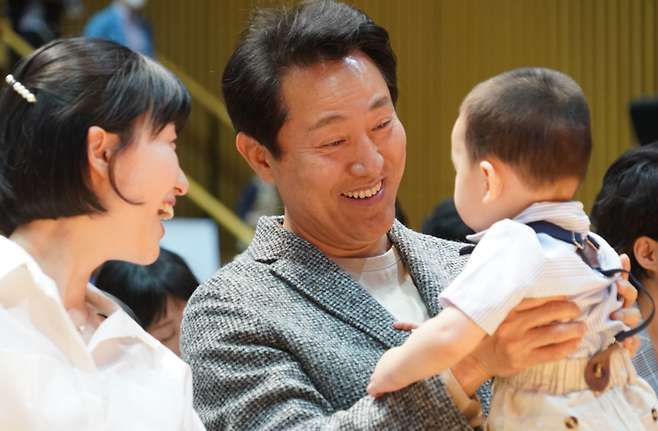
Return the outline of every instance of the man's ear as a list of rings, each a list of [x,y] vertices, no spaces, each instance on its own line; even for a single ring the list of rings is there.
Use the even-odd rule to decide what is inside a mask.
[[[641,267],[650,272],[654,277],[658,272],[658,241],[652,239],[646,236],[641,236],[635,240],[633,247],[633,251],[636,260]]]
[[[116,146],[119,140],[118,135],[106,132],[103,128],[97,126],[93,126],[88,129],[87,138],[88,159],[90,168],[90,174],[94,180],[99,177],[105,178],[109,177],[109,161]]]
[[[487,203],[499,198],[502,192],[502,187],[501,174],[500,170],[496,168],[494,164],[486,160],[482,160],[479,165],[480,171],[483,176],[485,182],[486,192],[482,202]]]
[[[236,147],[242,156],[263,181],[267,183],[274,183],[274,178],[271,165],[274,159],[269,150],[254,139],[240,131],[236,138]]]

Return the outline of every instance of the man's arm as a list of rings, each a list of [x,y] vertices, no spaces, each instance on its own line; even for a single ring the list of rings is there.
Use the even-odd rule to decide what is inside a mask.
[[[363,397],[346,410],[337,410],[314,385],[309,375],[312,364],[300,362],[296,354],[281,342],[281,334],[276,327],[263,320],[257,307],[221,299],[218,295],[194,295],[187,307],[182,329],[182,345],[184,357],[193,370],[195,403],[196,410],[209,430],[288,430],[311,429],[334,430],[354,429],[363,430],[425,430],[429,428],[452,430],[473,430],[452,400],[441,378],[434,376],[376,400],[365,393],[367,374],[363,381]],[[363,353],[360,346],[355,346],[354,361],[375,360],[385,349]],[[343,379],[347,388],[334,387],[329,390],[350,392],[353,377]],[[335,372],[339,374],[347,369],[336,365]],[[226,283],[222,283],[217,289],[227,289]]]
[[[572,321],[580,316],[580,311],[574,303],[565,302],[569,297],[524,299],[517,307],[510,311],[493,336],[485,338],[475,351],[461,362],[451,369],[454,376],[468,395],[472,395],[478,387],[493,376],[508,376],[534,365],[556,361],[564,358],[578,347],[586,330],[585,323]],[[631,307],[638,295],[635,289],[626,279],[619,279],[616,283],[619,295],[624,299],[624,307],[611,315],[611,319],[621,321],[632,328],[638,324],[639,311]],[[637,336],[624,341],[624,346],[634,354],[639,344]],[[627,256],[621,256],[624,269],[630,269],[630,263]]]
[[[494,376],[508,376],[534,365],[556,361],[564,358],[578,347],[586,330],[585,323],[570,320],[580,317],[580,311],[574,303],[566,301],[567,297],[549,297],[541,298],[525,299],[510,312],[505,320],[493,335],[485,337],[482,343],[466,358],[451,368],[454,376],[469,397],[485,382]],[[630,327],[635,327],[639,320],[639,311],[631,306],[637,296],[637,291],[628,281],[621,279],[616,282],[619,294],[624,300],[624,307],[610,315],[611,319],[621,321]],[[630,350],[633,357],[639,346],[639,337],[635,336],[624,340],[623,346]],[[631,265],[622,259],[625,268]]]

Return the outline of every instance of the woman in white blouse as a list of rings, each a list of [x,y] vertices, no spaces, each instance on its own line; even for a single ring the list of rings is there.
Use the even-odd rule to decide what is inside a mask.
[[[189,186],[175,156],[176,133],[186,120],[190,109],[190,97],[179,80],[157,63],[107,40],[81,38],[55,41],[24,59],[7,78],[0,100],[0,229],[8,238],[0,237],[0,430],[193,430],[204,429],[192,407],[191,375],[187,365],[147,333],[112,301],[87,282],[93,270],[108,259],[148,264],[156,260],[164,230],[160,219],[172,218],[176,197],[185,194]]]

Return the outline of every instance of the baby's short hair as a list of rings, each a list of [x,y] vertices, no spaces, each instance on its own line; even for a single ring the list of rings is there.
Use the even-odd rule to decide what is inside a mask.
[[[493,156],[513,167],[521,178],[531,187],[540,188],[558,180],[574,178],[581,182],[586,176],[592,145],[589,108],[582,90],[574,80],[561,72],[544,68],[522,68],[503,73],[479,84],[467,95],[460,108],[460,112],[466,119],[466,146],[470,159],[474,162],[480,161],[489,156]]]

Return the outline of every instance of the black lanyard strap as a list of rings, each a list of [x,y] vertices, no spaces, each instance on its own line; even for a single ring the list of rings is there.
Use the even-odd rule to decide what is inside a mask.
[[[609,278],[616,276],[619,272],[628,274],[631,284],[646,295],[649,299],[652,305],[652,310],[648,318],[644,320],[642,324],[633,329],[619,332],[615,337],[616,341],[620,342],[644,330],[652,320],[655,314],[655,303],[652,297],[646,289],[632,273],[624,269],[618,268],[619,269],[602,270],[598,264],[598,260],[592,257],[592,251],[596,252],[600,245],[592,238],[589,235],[584,238],[579,234],[562,228],[552,223],[545,221],[538,221],[526,224],[533,229],[537,234],[542,233],[546,234],[556,239],[575,245],[577,248],[577,252],[589,266],[596,271]]]

